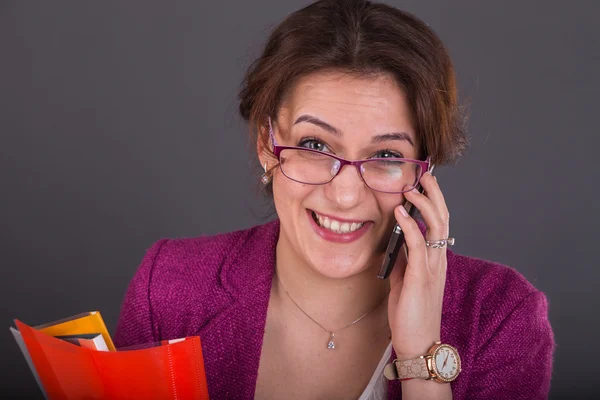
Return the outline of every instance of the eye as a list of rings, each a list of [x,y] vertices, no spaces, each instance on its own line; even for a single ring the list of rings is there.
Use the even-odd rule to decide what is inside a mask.
[[[403,158],[403,155],[394,151],[390,150],[382,150],[375,153],[375,155],[371,158]]]
[[[308,137],[310,138],[302,138],[298,144],[298,147],[302,147],[313,150],[325,152],[331,152],[325,143],[324,143],[318,139],[313,137]]]

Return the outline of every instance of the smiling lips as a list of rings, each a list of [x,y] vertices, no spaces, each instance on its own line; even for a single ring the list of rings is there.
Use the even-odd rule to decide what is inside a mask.
[[[348,221],[338,220],[331,217],[319,214],[313,211],[307,210],[310,221],[317,234],[326,240],[330,241],[347,243],[358,239],[365,233],[370,225],[369,221],[360,222],[358,221]]]
[[[324,216],[320,215],[313,211],[315,217],[320,226],[339,234],[353,232],[360,228],[364,225],[364,222],[356,223],[358,222],[346,222],[340,221]]]

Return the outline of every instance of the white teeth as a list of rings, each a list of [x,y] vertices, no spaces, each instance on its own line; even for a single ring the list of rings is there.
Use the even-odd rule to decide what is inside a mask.
[[[331,222],[330,229],[334,231],[339,231],[340,225],[340,223],[339,222],[334,220],[334,221]]]
[[[323,217],[315,213],[315,215],[317,218],[319,225],[323,227],[331,230],[337,233],[347,233],[352,232],[362,227],[365,223],[353,223],[343,222],[332,220],[327,217]]]
[[[340,229],[340,231],[346,233],[350,231],[350,224],[346,222],[346,223],[341,224]]]

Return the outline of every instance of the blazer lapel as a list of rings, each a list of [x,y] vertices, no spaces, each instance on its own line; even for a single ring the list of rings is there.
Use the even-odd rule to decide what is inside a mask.
[[[275,221],[249,230],[240,239],[236,257],[231,257],[223,266],[221,275],[222,283],[233,299],[229,306],[210,323],[210,329],[206,329],[206,349],[216,361],[214,366],[210,369],[209,388],[212,397],[219,398],[253,399],[254,395],[263,340],[275,261],[275,249],[279,233],[279,222]]]

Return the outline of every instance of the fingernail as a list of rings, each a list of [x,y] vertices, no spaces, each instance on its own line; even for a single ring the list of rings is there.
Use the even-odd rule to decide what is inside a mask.
[[[411,191],[411,192],[418,193],[420,192],[418,190],[415,186]]]
[[[403,216],[405,217],[409,217],[409,215],[407,211],[406,210],[403,205],[399,205],[401,206],[398,206],[398,209]]]

